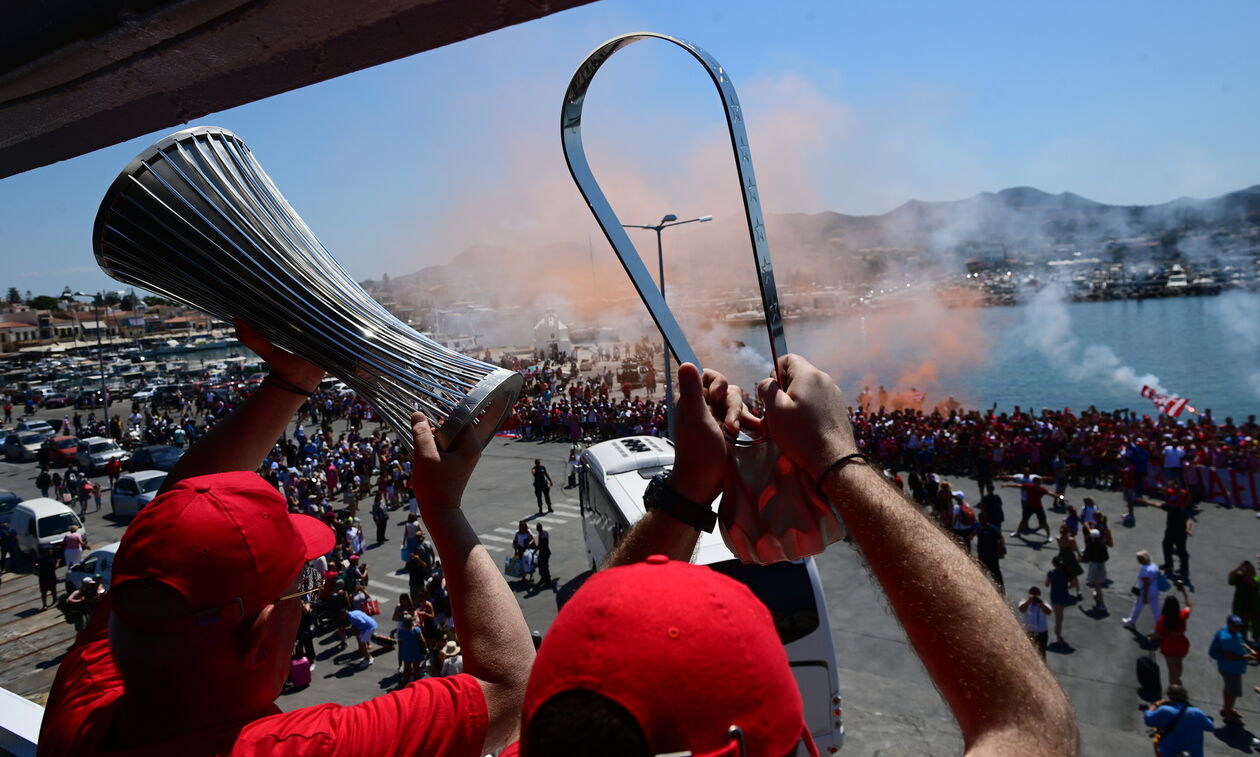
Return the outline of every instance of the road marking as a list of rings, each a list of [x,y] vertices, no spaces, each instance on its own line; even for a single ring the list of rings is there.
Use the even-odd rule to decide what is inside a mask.
[[[544,522],[550,524],[560,525],[569,523],[570,519],[561,518],[554,515],[537,517],[533,520]]]
[[[487,540],[506,543],[511,543],[512,539],[490,534],[478,534],[478,537],[483,540]]]
[[[580,508],[573,506],[559,504],[555,506],[557,510],[576,516],[580,516],[581,512]]]
[[[505,528],[495,528],[494,530],[501,533],[514,534],[518,532],[513,529]]]
[[[371,577],[369,580],[369,585],[374,585],[382,589],[393,591],[401,593],[406,593],[410,591],[409,585],[405,584],[394,584],[383,580],[379,578]]]
[[[490,551],[501,552],[507,551],[502,547],[491,544],[483,544],[483,547]]]

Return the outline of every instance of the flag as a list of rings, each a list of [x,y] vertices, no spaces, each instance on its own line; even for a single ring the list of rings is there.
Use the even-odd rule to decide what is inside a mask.
[[[1195,409],[1188,405],[1188,399],[1173,395],[1165,394],[1149,386],[1142,386],[1140,392],[1143,397],[1150,399],[1155,406],[1163,413],[1175,418],[1180,416],[1183,411],[1187,411],[1193,414],[1197,414]]]

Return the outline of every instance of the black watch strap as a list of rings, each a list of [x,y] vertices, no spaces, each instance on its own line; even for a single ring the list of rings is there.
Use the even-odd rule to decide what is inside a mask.
[[[718,515],[711,508],[691,501],[678,494],[668,483],[669,473],[661,473],[652,478],[644,495],[644,506],[647,511],[658,510],[699,531],[712,533],[716,525]]]

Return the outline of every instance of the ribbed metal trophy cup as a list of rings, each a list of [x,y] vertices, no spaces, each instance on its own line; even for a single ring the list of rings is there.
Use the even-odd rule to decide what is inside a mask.
[[[225,129],[199,126],[167,136],[132,161],[108,190],[95,221],[93,244],[98,264],[113,278],[187,304],[226,321],[244,320],[271,342],[324,368],[369,402],[410,449],[410,413],[420,409],[436,427],[438,445],[446,449],[461,431],[470,426],[484,447],[513,406],[523,383],[520,375],[452,351],[414,331],[373,299],[341,268],[281,194],[241,139]]]

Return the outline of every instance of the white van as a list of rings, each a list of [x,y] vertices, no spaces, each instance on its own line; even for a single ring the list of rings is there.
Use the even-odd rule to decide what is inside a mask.
[[[12,514],[11,525],[17,536],[19,551],[31,558],[39,549],[51,546],[59,547],[72,526],[78,526],[86,541],[87,534],[77,514],[65,505],[48,498],[36,498],[19,503]]]
[[[802,696],[806,721],[821,754],[834,753],[843,745],[842,700],[839,687],[835,651],[824,594],[813,558],[764,566],[741,563],[726,546],[717,530],[711,534],[702,533],[693,560],[742,582],[767,606],[774,620]],[[675,450],[670,440],[646,436],[635,436],[598,443],[583,452],[580,459],[579,491],[586,548],[592,569],[598,569],[628,530],[645,514],[642,498],[651,477],[673,467]]]

